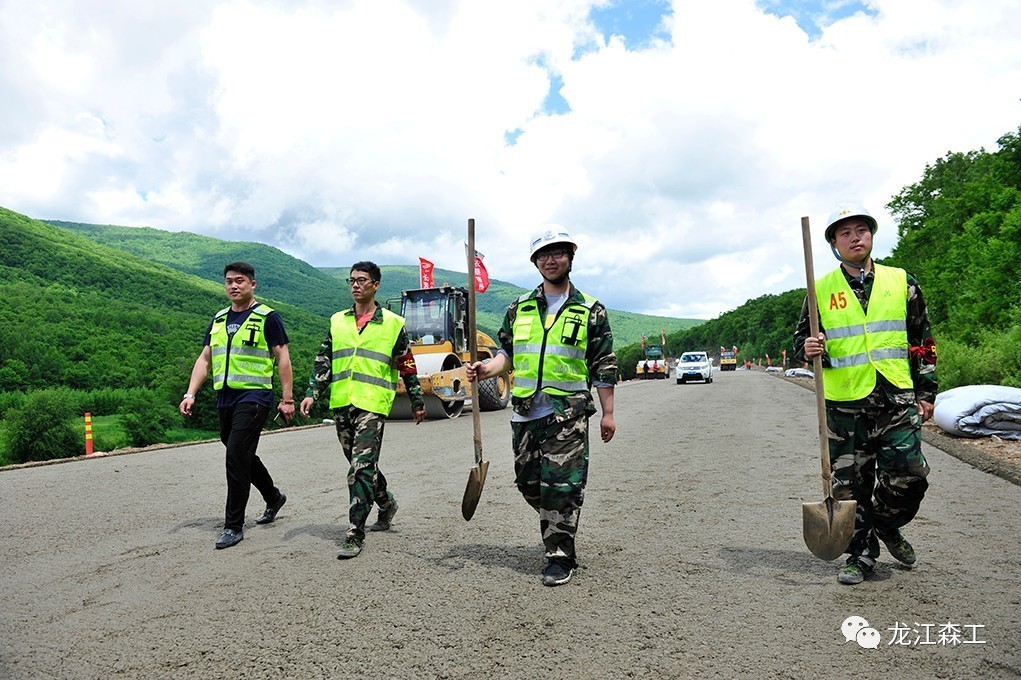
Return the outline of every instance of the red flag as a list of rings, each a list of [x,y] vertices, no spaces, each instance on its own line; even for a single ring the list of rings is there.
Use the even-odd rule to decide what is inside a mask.
[[[663,347],[665,348],[666,344],[665,337],[665,329],[661,329],[661,338]]]
[[[420,288],[431,288],[435,287],[435,283],[433,275],[434,263],[420,257]]]
[[[474,283],[476,292],[482,293],[486,291],[490,284],[488,272],[483,262],[484,255],[477,250],[474,252]],[[468,253],[468,244],[465,242],[465,252]]]
[[[476,292],[481,293],[486,291],[490,284],[488,272],[483,262],[483,255],[476,250],[475,255],[474,273],[475,287]]]
[[[644,350],[646,339],[646,335],[643,334],[641,340],[641,346]]]

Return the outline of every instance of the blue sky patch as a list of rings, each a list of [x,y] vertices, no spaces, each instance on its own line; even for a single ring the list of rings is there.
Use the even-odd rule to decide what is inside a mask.
[[[662,26],[663,18],[672,14],[672,9],[669,0],[613,0],[606,6],[593,8],[590,13],[590,19],[607,40],[614,34],[623,37],[626,46],[633,50],[649,45],[654,38],[667,39],[669,35]]]
[[[859,0],[759,0],[756,5],[765,13],[780,17],[790,16],[795,19],[800,28],[814,41],[820,37],[823,29],[840,20],[861,12],[874,17],[879,13],[866,2]]]

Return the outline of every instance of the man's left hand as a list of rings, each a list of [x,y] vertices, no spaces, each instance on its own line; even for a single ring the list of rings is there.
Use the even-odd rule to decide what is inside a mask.
[[[295,407],[293,401],[286,403],[282,401],[276,406],[279,412],[284,418],[285,423],[290,423],[293,418],[295,411]]]
[[[416,425],[424,421],[426,414],[425,408],[413,411],[413,419]]]

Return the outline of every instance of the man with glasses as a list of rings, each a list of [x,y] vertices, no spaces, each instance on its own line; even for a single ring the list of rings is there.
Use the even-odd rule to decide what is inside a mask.
[[[578,289],[568,280],[577,245],[565,229],[555,226],[543,231],[530,241],[530,258],[544,280],[534,291],[519,297],[507,310],[499,336],[501,349],[494,359],[467,365],[467,378],[483,380],[514,369],[512,432],[516,485],[528,504],[539,513],[540,529],[547,560],[542,581],[545,586],[557,586],[569,582],[577,566],[575,542],[587,478],[589,453],[588,418],[596,412],[590,387],[596,386],[601,408],[600,435],[603,442],[610,442],[616,430],[613,411],[617,365],[606,307]]]
[[[353,558],[361,552],[365,535],[365,524],[374,504],[380,506],[376,523],[367,528],[371,531],[387,531],[399,507],[378,465],[385,421],[391,410],[396,392],[398,376],[402,378],[410,398],[415,424],[421,423],[426,416],[423,395],[417,376],[417,370],[403,318],[381,307],[374,299],[382,278],[379,266],[363,260],[352,265],[348,282],[354,302],[353,306],[332,316],[329,331],[316,357],[306,396],[300,404],[300,412],[307,417],[314,401],[328,388],[339,441],[350,466],[348,474],[350,527],[337,555],[338,559]]]

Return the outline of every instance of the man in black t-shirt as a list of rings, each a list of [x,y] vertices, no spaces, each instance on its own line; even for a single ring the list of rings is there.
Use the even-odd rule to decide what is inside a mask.
[[[204,347],[193,367],[188,389],[179,406],[182,415],[191,416],[196,393],[208,375],[212,372],[220,421],[220,437],[226,448],[227,497],[223,532],[214,545],[218,549],[230,547],[243,540],[244,516],[252,484],[261,493],[266,503],[266,511],[255,523],[262,524],[273,522],[287,498],[275,485],[269,473],[256,452],[262,427],[274,405],[272,378],[275,365],[281,381],[282,399],[276,408],[288,423],[293,416],[292,371],[287,345],[289,341],[279,314],[253,298],[256,284],[254,267],[244,261],[227,264],[224,271],[226,293],[232,305],[214,315],[205,336]]]

